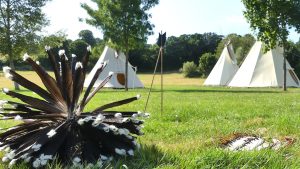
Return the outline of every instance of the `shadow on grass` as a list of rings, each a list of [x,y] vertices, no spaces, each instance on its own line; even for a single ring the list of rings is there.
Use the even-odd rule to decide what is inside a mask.
[[[202,88],[188,89],[181,88],[175,89],[170,88],[172,89],[165,88],[164,91],[165,92],[170,92],[189,93],[255,93],[253,94],[262,93],[287,93],[280,88],[226,88],[228,87],[220,88],[210,88],[200,87]],[[101,89],[98,93],[112,93],[116,92],[119,93],[138,92],[143,91],[148,92],[149,90],[149,88],[141,88],[131,89],[128,91],[123,90],[125,89],[121,89],[103,88],[105,89]],[[26,89],[23,89],[19,90],[13,90],[13,91],[22,93],[23,92],[31,92],[31,91]],[[156,88],[158,89],[153,88],[151,92],[154,93],[161,92],[160,89]],[[293,93],[299,93],[300,91],[295,91],[294,89]],[[85,92],[85,89],[82,91]],[[286,92],[289,93],[289,90]]]
[[[161,151],[154,145],[143,145],[140,149],[135,151],[135,155],[134,157],[130,157],[116,158],[111,163],[107,164],[106,164],[101,168],[127,169],[124,167],[126,166],[130,169],[149,169],[156,168],[160,166],[171,166],[175,164],[176,164],[176,158],[166,154]],[[48,169],[66,169],[64,168],[80,169],[75,167],[70,166],[64,167],[57,162],[58,161],[53,161],[45,167],[43,168]],[[23,163],[11,167],[14,169],[28,169],[32,168],[29,164]],[[0,163],[0,168],[8,168],[8,165],[5,163]],[[97,169],[100,167],[96,166],[88,167],[86,166],[82,168],[89,169]],[[3,154],[0,155],[3,156]]]
[[[265,90],[261,89],[262,90],[256,89],[251,89],[247,88],[237,89],[228,88],[220,89],[206,89],[200,88],[202,89],[164,89],[164,92],[171,92],[188,93],[201,93],[199,92],[206,93],[256,93],[254,94],[261,93],[282,93],[284,92],[280,89],[275,89],[270,88],[269,90]],[[151,91],[154,92],[160,92],[160,89],[155,89]]]
[[[176,164],[176,157],[168,155],[160,150],[154,145],[142,145],[140,149],[135,152],[135,156],[131,158],[127,158],[119,159],[116,163],[114,168],[122,168],[122,165],[126,165],[128,168],[133,169],[138,169],[142,168],[145,169],[149,169],[156,168],[160,166],[171,166]]]

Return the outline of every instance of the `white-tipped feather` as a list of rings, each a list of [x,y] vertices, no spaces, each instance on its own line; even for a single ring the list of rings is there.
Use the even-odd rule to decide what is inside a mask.
[[[10,168],[14,165],[16,164],[17,159],[12,159],[9,164],[9,168]]]
[[[122,118],[122,114],[120,113],[116,113],[114,116],[117,118]]]
[[[128,118],[123,118],[122,120],[123,124],[125,122],[129,122],[131,120]]]
[[[264,140],[262,138],[258,138],[254,140],[253,140],[247,144],[241,149],[244,150],[249,150],[247,151],[252,150],[256,149],[256,147],[261,146],[259,145],[263,144]]]
[[[78,57],[74,54],[70,55],[72,56],[72,58]]]
[[[3,73],[5,74],[10,73],[8,72],[12,69],[10,67],[6,66],[4,66],[3,69]]]
[[[15,116],[14,120],[22,120],[23,119],[20,115],[16,115],[18,116]]]
[[[0,107],[4,107],[2,106],[8,103],[8,101],[6,100],[0,100]]]
[[[56,133],[57,132],[53,129],[51,129],[47,134],[48,138],[49,138],[53,137]]]
[[[41,144],[33,144],[31,148],[35,151],[39,151],[41,147]]]
[[[109,127],[107,126],[102,128],[104,129],[103,130],[108,133],[109,131]]]
[[[132,118],[135,119],[139,116],[135,113],[135,114],[132,115]]]
[[[16,154],[15,155],[15,150],[11,151],[5,155],[8,157],[11,161],[15,156]]]
[[[91,51],[91,47],[90,45],[87,47],[87,51],[91,52],[92,50]]]
[[[65,54],[65,50],[61,49],[63,50],[59,50],[59,56],[61,56]]]
[[[120,155],[126,155],[126,150],[124,149],[115,148],[115,152]]]
[[[103,67],[105,67],[106,66],[108,62],[107,61],[103,61],[105,62],[102,62]]]
[[[85,120],[83,121],[88,122],[93,119],[93,116],[88,116],[83,119]]]
[[[48,51],[52,48],[51,47],[46,45],[45,48],[46,51]]]
[[[111,76],[115,73],[110,71],[109,74],[109,76]]]
[[[7,146],[4,150],[5,152],[9,152],[11,150],[9,146]]]
[[[2,162],[8,162],[9,160],[9,158],[5,156],[2,158]]]
[[[76,158],[73,158],[73,163],[80,163],[81,161],[82,160],[78,157],[74,157]]]
[[[29,58],[31,57],[26,53],[23,55],[23,61],[25,61]]]
[[[81,118],[76,122],[80,125],[83,125],[85,121],[85,120]]]
[[[10,89],[6,88],[1,89],[3,90],[3,92],[7,94],[9,91],[9,90]]]
[[[11,73],[6,73],[5,75],[5,79],[6,78],[10,80],[12,80],[13,79],[13,75],[9,74]]]
[[[132,149],[126,152],[131,156],[132,156],[134,155],[134,151]]]
[[[33,167],[35,168],[39,168],[41,165],[41,161],[38,157],[33,163]]]
[[[141,97],[141,95],[139,93],[136,97],[138,98],[136,99],[140,99]]]
[[[80,68],[81,68],[82,70],[83,66],[81,62],[77,62],[75,67],[75,71],[76,70]]]
[[[40,65],[40,62],[38,61],[35,62],[37,63],[35,64]]]
[[[108,157],[104,155],[100,155],[100,159],[104,161],[108,160]]]
[[[113,125],[109,125],[109,129],[115,132],[119,130],[118,129],[117,127]]]

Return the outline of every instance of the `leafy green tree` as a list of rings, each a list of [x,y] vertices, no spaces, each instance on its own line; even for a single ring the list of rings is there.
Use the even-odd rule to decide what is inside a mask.
[[[184,77],[196,77],[200,75],[197,65],[193,62],[193,61],[189,62],[190,61],[183,63],[182,71],[184,75]]]
[[[287,45],[287,40],[289,33],[290,28],[294,28],[300,34],[300,4],[299,0],[241,0],[245,4],[246,11],[244,11],[244,15],[249,22],[251,28],[257,31],[258,39],[262,41],[266,44],[266,50],[274,48],[277,45],[283,46],[285,50]],[[286,90],[286,57],[284,51],[284,63],[283,67],[284,71],[284,82],[283,89]]]
[[[203,77],[207,77],[213,68],[217,61],[217,60],[214,54],[210,53],[206,53],[202,55],[199,60],[199,68],[200,72]]]
[[[92,31],[88,30],[82,30],[79,32],[79,36],[81,40],[85,41],[85,42],[93,47],[96,45],[96,39],[95,39],[93,34]]]
[[[216,52],[216,57],[219,58],[223,50],[226,43],[228,43],[229,40],[233,46],[234,51],[237,58],[238,65],[239,64],[241,64],[244,59],[255,42],[255,38],[251,35],[250,34],[246,34],[243,36],[236,34],[229,34],[219,43]]]
[[[126,57],[125,74],[125,90],[128,90],[128,54],[130,50],[137,48],[142,44],[146,43],[147,39],[147,36],[152,34],[153,25],[150,23],[149,19],[151,15],[147,13],[148,10],[157,4],[158,4],[159,0],[107,0],[93,0],[97,5],[97,9],[92,8],[85,3],[81,5],[87,12],[91,18],[85,20],[89,24],[101,28],[104,35],[104,39],[106,42],[110,42],[111,45],[118,50],[124,51]]]
[[[155,65],[158,53],[157,52],[159,49],[159,47],[155,44],[152,45],[148,44],[143,47],[138,49],[132,50],[129,53],[129,61],[133,66],[137,66],[138,67],[138,71],[144,71],[149,70],[147,71],[153,70],[153,69]]]
[[[183,63],[188,61],[192,61],[196,64],[200,63],[199,62],[199,56],[200,56],[205,53],[215,53],[216,49],[216,48],[221,40],[222,40],[222,36],[214,33],[205,33],[203,34],[185,34],[178,37],[173,36],[169,37],[168,37],[166,45],[166,52],[164,58],[165,62],[169,64],[167,66],[166,64],[166,69],[173,70],[177,70],[181,67]]]
[[[63,32],[56,32],[56,33],[46,36],[44,36],[40,42],[40,47],[43,48],[43,53],[44,51],[44,47],[46,46],[50,46],[52,48],[58,48],[62,46],[63,46],[64,43],[67,39],[67,35]]]
[[[40,9],[45,5],[48,0],[0,0],[0,53],[8,57],[9,63],[11,68],[13,69],[15,68],[13,60],[22,53],[25,48],[29,48],[33,46],[37,37],[36,33],[40,31],[42,27],[48,24],[44,14]],[[19,89],[18,84],[14,83],[16,89]]]
[[[78,39],[74,41],[70,44],[70,51],[71,53],[77,55],[75,56],[80,57],[84,56],[85,50],[87,48],[88,44],[84,41],[80,39]],[[80,59],[79,57],[78,59]]]
[[[244,36],[240,38],[240,42],[238,48],[236,50],[236,55],[238,64],[240,65],[243,61],[247,55],[254,44],[256,40],[255,39],[251,34],[245,34]]]

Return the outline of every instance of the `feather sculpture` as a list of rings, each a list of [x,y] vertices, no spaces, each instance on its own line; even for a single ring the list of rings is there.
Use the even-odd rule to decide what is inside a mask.
[[[8,119],[23,120],[23,123],[13,127],[0,134],[0,148],[7,151],[2,160],[4,162],[9,162],[9,166],[25,161],[35,168],[43,167],[50,161],[57,160],[64,165],[101,164],[112,159],[115,156],[133,156],[135,149],[139,146],[135,139],[137,135],[141,135],[141,124],[144,122],[137,117],[147,117],[148,113],[134,112],[110,111],[106,109],[129,103],[140,98],[140,95],[101,106],[90,112],[83,112],[86,105],[92,98],[109,80],[113,76],[112,72],[97,88],[93,89],[94,84],[99,75],[105,67],[107,63],[103,63],[98,69],[93,79],[84,93],[82,99],[79,99],[83,90],[83,84],[85,79],[86,69],[90,54],[90,46],[83,57],[81,62],[74,63],[76,58],[73,54],[72,63],[69,63],[69,60],[65,54],[64,50],[59,50],[59,60],[49,47],[45,47],[46,51],[53,69],[55,78],[51,77],[41,66],[31,59],[29,55],[25,54],[23,60],[30,64],[40,78],[45,87],[45,89],[28,80],[8,67],[4,67],[3,71],[6,77],[39,95],[41,99],[21,94],[5,88],[2,90],[5,94],[22,101],[23,103],[8,101],[0,101],[0,115],[2,115],[2,119]]]
[[[235,133],[221,139],[221,146],[231,151],[244,151],[244,150],[248,151],[253,150],[270,149],[277,150],[281,148],[292,144],[295,140],[291,138],[287,137],[283,141],[273,138],[272,141],[268,141],[261,137],[254,135],[245,134],[239,133]]]

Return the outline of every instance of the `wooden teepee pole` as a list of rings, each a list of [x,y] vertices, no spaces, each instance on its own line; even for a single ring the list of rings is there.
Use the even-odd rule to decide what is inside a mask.
[[[161,56],[160,58],[161,60],[161,116],[163,112],[163,47],[160,48],[161,52],[160,51]]]
[[[156,72],[157,67],[159,62],[159,58],[161,61],[161,116],[163,112],[163,50],[166,40],[166,33],[163,34],[162,31],[160,34],[159,32],[159,37],[157,43],[158,46],[160,47],[159,52],[157,59],[157,61],[154,69],[153,76],[151,84],[148,95],[146,102],[144,111],[146,112],[148,104],[149,99],[150,97],[150,93],[151,93],[154,80],[154,79]]]

